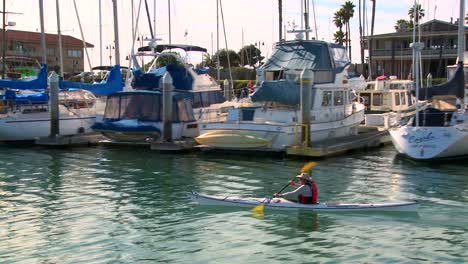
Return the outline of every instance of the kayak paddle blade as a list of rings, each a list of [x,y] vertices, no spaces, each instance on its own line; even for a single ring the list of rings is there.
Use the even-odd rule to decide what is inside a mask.
[[[308,171],[317,165],[317,163],[315,162],[309,162],[303,166],[300,172],[303,173]]]
[[[252,209],[251,208],[251,212],[256,213],[263,213],[263,212],[265,205],[262,203],[260,204]]]

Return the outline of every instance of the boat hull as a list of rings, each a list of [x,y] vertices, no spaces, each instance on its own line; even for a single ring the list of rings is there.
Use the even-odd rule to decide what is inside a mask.
[[[0,119],[0,142],[28,141],[32,141],[38,138],[50,136],[50,118],[45,116],[37,116],[36,118],[20,119],[8,118]],[[96,116],[81,116],[79,117],[60,117],[59,123],[60,135],[66,136],[92,132],[91,127],[96,121]]]
[[[468,129],[462,125],[457,126],[441,127],[410,127],[406,126],[390,130],[391,139],[395,147],[398,152],[413,159],[422,160],[439,159],[443,158],[460,157],[468,155]]]
[[[349,212],[372,211],[391,211],[412,212],[417,210],[419,203],[417,202],[387,203],[355,204],[334,203],[302,204],[292,202],[282,198],[249,198],[227,197],[214,196],[202,194],[195,192],[190,192],[188,194],[192,201],[196,202],[202,205],[217,206],[242,207],[252,208],[261,204],[265,204],[265,208],[271,209],[288,210],[302,210],[318,212]]]

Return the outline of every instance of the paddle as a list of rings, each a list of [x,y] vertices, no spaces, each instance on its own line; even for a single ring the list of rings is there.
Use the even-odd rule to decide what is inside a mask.
[[[300,171],[301,174],[310,170],[318,164],[315,162],[309,162],[305,164]],[[252,209],[250,210],[254,213],[262,213],[264,209],[265,205],[263,201],[262,203],[258,205]],[[278,194],[280,193],[289,186],[289,181],[278,193]],[[297,176],[294,176],[293,180]]]

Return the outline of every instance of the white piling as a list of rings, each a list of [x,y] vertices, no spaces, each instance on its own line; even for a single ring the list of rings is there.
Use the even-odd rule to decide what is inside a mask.
[[[230,86],[229,87],[229,82],[226,78],[223,82],[224,94],[225,99],[228,101],[230,101],[231,97]]]
[[[163,89],[163,140],[168,142],[172,141],[172,98],[173,84],[173,80],[170,74],[166,72],[163,77],[162,81]]]

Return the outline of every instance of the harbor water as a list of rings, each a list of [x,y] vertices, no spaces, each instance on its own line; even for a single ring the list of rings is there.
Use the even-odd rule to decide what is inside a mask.
[[[352,153],[319,161],[312,171],[313,178],[319,187],[319,201],[357,203],[380,202],[420,201],[421,205],[416,213],[318,213],[266,210],[263,217],[255,216],[248,209],[199,206],[189,200],[185,193],[192,190],[207,194],[249,197],[267,197],[278,191],[299,171],[306,161],[288,158],[259,155],[236,155],[201,153],[163,154],[144,149],[96,147],[90,148],[58,149],[0,146],[0,263],[304,263],[468,263],[468,161],[421,163],[398,158],[392,146],[369,151]]]

